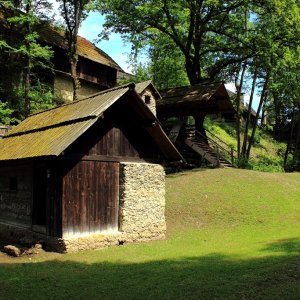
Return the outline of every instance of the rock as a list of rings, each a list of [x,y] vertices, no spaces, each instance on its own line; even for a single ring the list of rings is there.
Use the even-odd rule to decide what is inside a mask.
[[[27,250],[24,252],[24,254],[29,255],[35,255],[39,253],[39,251],[35,248],[31,248]]]
[[[43,248],[42,244],[38,243],[34,245],[33,248],[38,249],[42,249]]]
[[[22,255],[22,250],[19,248],[15,246],[11,245],[8,245],[4,246],[4,252],[11,256],[18,257]]]

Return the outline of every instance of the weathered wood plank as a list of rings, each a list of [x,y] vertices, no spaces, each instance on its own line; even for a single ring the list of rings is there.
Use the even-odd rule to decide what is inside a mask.
[[[65,234],[84,233],[91,233],[104,231],[113,228],[117,229],[118,227],[119,180],[119,162],[80,161],[66,173],[64,178],[63,197],[63,229]]]

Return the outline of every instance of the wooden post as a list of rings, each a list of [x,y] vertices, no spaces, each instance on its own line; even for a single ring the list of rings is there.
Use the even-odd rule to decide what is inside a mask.
[[[232,147],[230,153],[231,151],[231,162],[233,166],[234,163],[234,158],[233,153],[233,149]]]
[[[220,161],[219,148],[220,147],[216,146],[217,161],[217,165],[219,168],[220,164]]]

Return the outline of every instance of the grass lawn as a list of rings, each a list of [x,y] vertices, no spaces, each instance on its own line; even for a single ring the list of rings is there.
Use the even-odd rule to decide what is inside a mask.
[[[126,245],[99,250],[64,255],[51,253],[42,253],[34,257],[10,258],[0,253],[0,299],[232,299],[300,299],[300,174],[266,173],[243,170],[217,169],[213,170],[199,170],[169,175],[167,179],[166,210],[168,231],[166,240],[143,244]]]

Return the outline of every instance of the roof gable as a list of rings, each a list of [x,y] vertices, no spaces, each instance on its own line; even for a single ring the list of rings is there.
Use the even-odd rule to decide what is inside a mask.
[[[154,85],[152,81],[153,80],[149,80],[147,81],[146,81],[139,83],[136,84],[136,90],[139,95],[141,95],[147,88],[151,89],[156,99],[156,100],[161,99],[161,96],[159,92]]]
[[[181,156],[175,147],[170,141],[162,129],[156,118],[141,99],[134,89],[134,84],[131,84],[98,93],[87,98],[30,116],[17,126],[0,140],[0,160],[8,160],[29,158],[45,156],[50,156],[54,157],[59,155],[97,121],[107,109],[126,94],[130,92],[130,99],[136,104],[131,106],[134,111],[147,121],[149,125],[146,129],[167,159],[174,160],[182,160]]]

